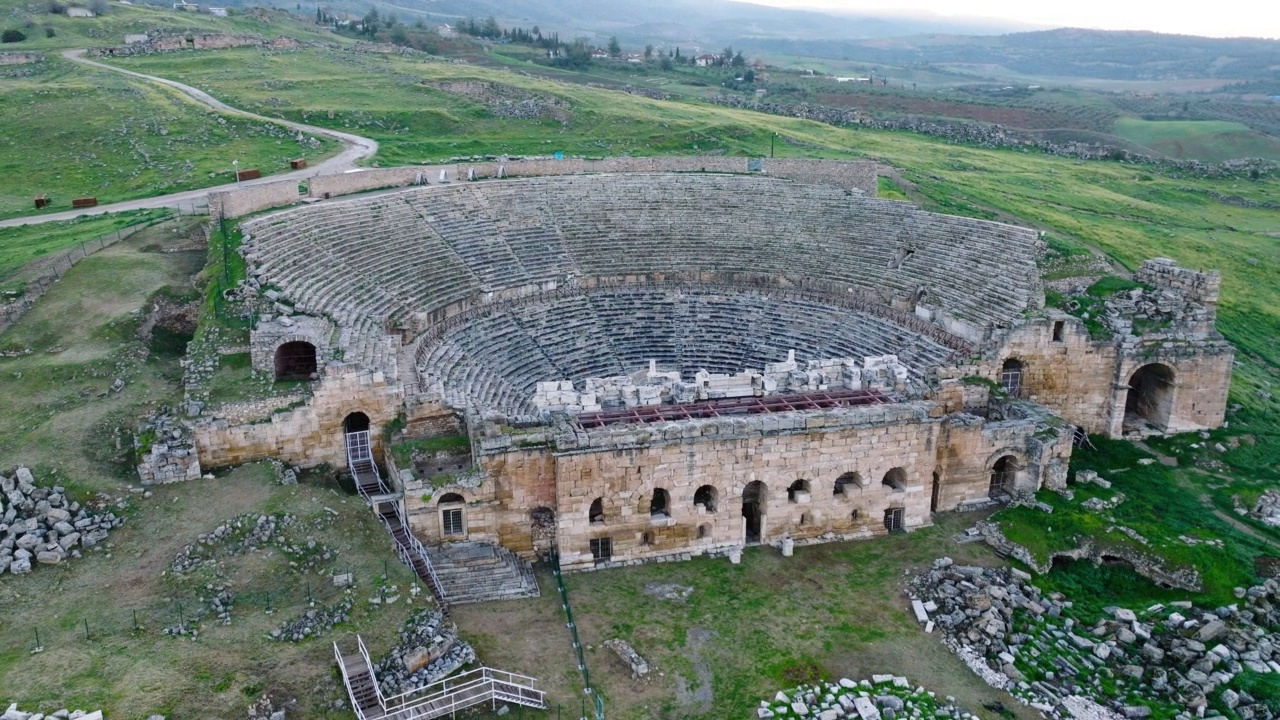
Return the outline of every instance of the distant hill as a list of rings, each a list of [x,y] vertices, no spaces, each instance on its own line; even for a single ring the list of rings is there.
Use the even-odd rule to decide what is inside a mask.
[[[934,32],[991,34],[1026,28],[1013,22],[962,20],[954,21],[941,17],[920,17],[882,13],[849,14],[779,8],[727,0],[396,0],[395,5],[423,11],[441,19],[494,16],[501,24],[557,30],[563,39],[583,35],[598,37],[616,35],[624,44],[637,45],[650,43],[695,44],[716,47],[757,38],[809,40],[826,38],[847,39],[883,38]]]
[[[959,65],[994,66],[1024,75],[1113,79],[1118,80],[1157,80],[1211,78],[1258,81],[1280,77],[1276,59],[1280,57],[1280,41],[1248,38],[1225,39],[1143,32],[1059,29],[982,37],[948,34],[873,40],[784,40],[761,38],[751,41],[752,49],[794,55],[850,59],[900,66],[923,65]]]

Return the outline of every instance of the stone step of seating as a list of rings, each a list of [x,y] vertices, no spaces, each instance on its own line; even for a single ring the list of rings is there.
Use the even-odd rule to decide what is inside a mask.
[[[530,566],[505,548],[485,543],[473,542],[457,542],[428,547],[431,561],[451,605],[538,596],[540,592]]]

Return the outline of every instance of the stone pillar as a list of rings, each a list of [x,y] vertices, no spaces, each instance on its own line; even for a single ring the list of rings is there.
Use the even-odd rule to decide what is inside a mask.
[[[740,546],[730,548],[728,555],[731,564],[736,565],[740,564],[743,548]]]
[[[781,539],[781,552],[784,557],[789,557],[793,556],[794,548],[794,542],[788,534]]]

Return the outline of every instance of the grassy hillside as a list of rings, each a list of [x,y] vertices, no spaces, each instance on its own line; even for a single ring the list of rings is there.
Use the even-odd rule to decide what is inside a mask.
[[[0,217],[32,214],[34,195],[47,194],[51,201],[49,212],[69,209],[73,197],[95,196],[103,203],[199,188],[233,181],[231,161],[238,158],[242,168],[260,168],[264,175],[286,171],[290,157],[324,157],[339,149],[335,140],[305,137],[298,143],[293,133],[279,126],[209,113],[172,90],[107,71],[96,71],[53,56],[42,63],[20,66],[31,73],[0,82],[0,116],[4,116],[5,132],[0,134]]]
[[[6,51],[63,49],[117,45],[123,44],[125,34],[145,33],[154,28],[177,32],[195,32],[206,31],[257,35],[267,38],[285,35],[304,40],[341,42],[340,38],[319,28],[308,22],[290,17],[286,11],[258,9],[252,12],[232,10],[231,17],[221,18],[210,15],[172,10],[168,6],[157,7],[140,4],[124,5],[112,2],[108,13],[94,18],[75,18],[48,12],[49,3],[0,0],[0,29],[19,29],[27,35],[26,41],[5,44],[1,49]],[[54,36],[49,38],[46,28],[53,28]],[[72,3],[87,6],[86,2]]]
[[[1173,158],[1202,160],[1208,162],[1218,162],[1233,158],[1251,157],[1280,160],[1280,139],[1252,130],[1242,123],[1226,121],[1153,121],[1130,117],[1123,117],[1116,120],[1114,131],[1118,136]]]
[[[237,51],[148,56],[121,61],[122,66],[184,80],[248,109],[366,134],[383,141],[380,162],[391,164],[487,153],[548,153],[556,150],[593,155],[681,153],[768,154],[773,132],[780,133],[774,150],[781,156],[868,157],[896,166],[939,211],[1010,220],[1051,230],[1101,248],[1132,268],[1148,257],[1170,256],[1191,267],[1223,269],[1222,329],[1243,348],[1278,368],[1280,353],[1269,339],[1280,335],[1280,288],[1274,269],[1280,261],[1280,250],[1269,233],[1280,232],[1274,211],[1222,204],[1209,193],[1263,200],[1276,197],[1280,179],[1241,183],[1166,178],[1117,163],[1083,163],[1031,153],[955,146],[917,135],[849,129],[691,102],[664,101],[531,77],[518,70],[419,62],[401,58],[312,50],[289,53]],[[528,119],[501,117],[517,101],[538,112]],[[461,81],[488,84],[483,87],[447,85]]]

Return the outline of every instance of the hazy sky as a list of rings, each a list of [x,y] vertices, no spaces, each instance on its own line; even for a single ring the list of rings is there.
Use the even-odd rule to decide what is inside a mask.
[[[776,6],[855,11],[881,9],[897,12],[920,10],[942,15],[998,18],[1058,27],[1065,26],[1120,30],[1139,30],[1224,37],[1237,36],[1280,38],[1280,3],[1275,0],[1215,0],[1211,2],[1193,2],[1189,0],[901,0],[892,3],[882,0],[745,0],[749,2]]]

